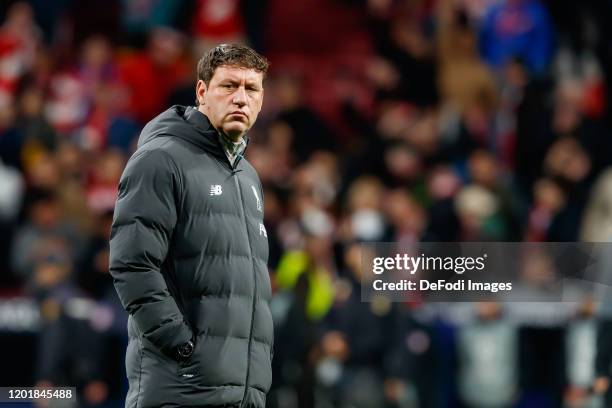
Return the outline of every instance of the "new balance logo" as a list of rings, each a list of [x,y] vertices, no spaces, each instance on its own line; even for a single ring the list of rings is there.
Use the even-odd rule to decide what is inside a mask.
[[[220,185],[211,185],[210,190],[210,196],[217,196],[222,194],[222,186]]]

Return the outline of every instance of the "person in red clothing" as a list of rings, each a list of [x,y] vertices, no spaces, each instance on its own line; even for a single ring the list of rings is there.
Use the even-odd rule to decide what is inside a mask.
[[[194,36],[194,51],[195,55],[201,55],[218,43],[244,43],[245,39],[244,25],[240,10],[240,0],[197,0],[197,4],[192,23],[192,32]]]
[[[162,28],[152,31],[147,51],[126,56],[120,63],[120,68],[122,80],[129,90],[129,110],[135,120],[145,123],[164,109],[168,96],[173,89],[189,79],[191,72],[189,66],[182,57],[183,45],[183,38],[176,32],[167,28]]]
[[[39,28],[34,20],[33,13],[31,6],[24,2],[18,2],[11,6],[5,20],[0,26],[0,108],[7,106],[15,95],[16,88],[20,77],[26,73],[33,65],[36,52],[40,44],[42,36]]]

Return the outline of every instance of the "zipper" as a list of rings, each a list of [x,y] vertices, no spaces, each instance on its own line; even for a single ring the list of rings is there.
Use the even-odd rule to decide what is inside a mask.
[[[252,310],[251,317],[251,321],[247,354],[247,369],[245,383],[245,388],[241,404],[243,406],[248,390],[248,385],[250,373],[250,368],[251,350],[253,339],[253,335],[254,319],[257,296],[257,279],[255,266],[253,263],[253,251],[251,245],[251,239],[248,226],[242,193],[239,180],[234,171],[232,172],[238,192],[241,214],[245,227],[248,241],[249,255],[251,259],[254,283],[253,292]]]

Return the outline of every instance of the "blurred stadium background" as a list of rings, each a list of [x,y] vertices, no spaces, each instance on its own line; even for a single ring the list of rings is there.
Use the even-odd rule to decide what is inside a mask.
[[[612,67],[612,2],[605,0],[46,0],[2,1],[0,12],[0,385],[76,385],[82,407],[121,407],[126,388],[123,360],[126,341],[125,316],[108,275],[108,239],[118,179],[144,123],[172,104],[194,104],[195,63],[204,50],[219,42],[245,42],[272,61],[263,111],[253,131],[247,155],[264,182],[276,336],[273,389],[269,397],[269,407],[392,407],[403,408],[612,407],[604,395],[612,357],[612,307],[586,299],[580,304],[541,303],[526,305],[359,302],[359,241],[608,241],[612,235],[612,143],[610,106]]]

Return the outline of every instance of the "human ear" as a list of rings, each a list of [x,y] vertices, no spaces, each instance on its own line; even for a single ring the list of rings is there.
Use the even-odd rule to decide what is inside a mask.
[[[198,80],[196,86],[196,100],[198,105],[205,105],[205,96],[207,91],[207,87],[204,81],[202,80]]]

